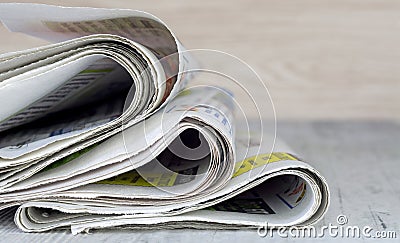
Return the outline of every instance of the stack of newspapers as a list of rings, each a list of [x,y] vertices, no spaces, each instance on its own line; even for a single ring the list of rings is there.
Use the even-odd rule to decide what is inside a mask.
[[[278,141],[273,149],[261,137],[263,132],[246,127],[236,118],[233,97],[228,90],[206,87],[188,89],[194,76],[184,72],[199,64],[184,48],[168,27],[153,15],[139,11],[115,9],[69,8],[31,4],[0,4],[0,20],[11,31],[20,32],[54,42],[46,46],[0,55],[0,210],[15,208],[15,224],[25,232],[37,232],[69,227],[74,234],[92,229],[111,227],[123,227],[136,229],[167,228],[224,229],[256,228],[266,226],[301,226],[316,223],[325,213],[329,203],[329,191],[325,180],[317,171]]]

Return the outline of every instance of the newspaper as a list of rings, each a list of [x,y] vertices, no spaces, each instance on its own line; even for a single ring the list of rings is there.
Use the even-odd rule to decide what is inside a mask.
[[[211,87],[192,89],[185,88],[195,77],[182,74],[199,64],[184,49],[176,37],[164,23],[152,15],[139,11],[115,9],[69,8],[31,4],[0,4],[0,20],[11,30],[42,38],[57,43],[33,49],[0,55],[0,101],[3,105],[0,110],[0,210],[18,205],[14,223],[25,232],[40,232],[67,226],[75,234],[93,229],[111,227],[127,227],[135,229],[163,228],[234,229],[267,226],[298,226],[312,224],[322,218],[328,208],[329,194],[327,183],[320,173],[304,161],[284,144],[276,142],[273,152],[264,137],[268,136],[237,117],[232,95],[228,90]]]

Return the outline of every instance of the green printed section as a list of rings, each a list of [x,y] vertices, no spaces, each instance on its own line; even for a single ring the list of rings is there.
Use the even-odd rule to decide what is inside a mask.
[[[96,73],[108,73],[114,70],[112,69],[89,69],[85,70],[79,73],[81,74]]]
[[[185,169],[177,172],[157,173],[140,173],[135,170],[130,171],[111,178],[106,179],[95,183],[95,184],[99,184],[118,185],[132,186],[153,187],[153,186],[168,187],[187,183],[194,180],[198,170],[199,166],[196,166],[191,168]]]
[[[141,186],[145,187],[162,186],[174,186],[177,179],[178,173],[146,174],[144,179],[136,170],[132,170],[134,171],[129,172],[107,179],[95,183],[98,184],[121,185],[132,186]]]
[[[68,163],[69,162],[77,158],[91,150],[100,144],[101,143],[98,143],[90,146],[74,153],[59,160],[58,160],[44,168],[39,173],[53,169]]]
[[[180,175],[197,175],[198,166],[193,168],[171,173],[160,173],[144,174],[143,172],[140,174],[135,170],[118,175],[95,183],[96,184],[120,185],[131,186],[142,186],[146,187],[161,186],[165,187],[169,186],[173,186],[189,182],[181,178],[180,179]],[[266,165],[270,163],[288,160],[298,161],[299,159],[292,155],[288,153],[282,152],[276,152],[269,154],[261,154],[256,156],[250,157],[242,161],[235,164],[235,172],[233,177],[239,176],[253,169]]]

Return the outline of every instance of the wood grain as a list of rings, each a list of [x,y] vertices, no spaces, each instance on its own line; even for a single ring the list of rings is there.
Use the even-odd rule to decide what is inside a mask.
[[[375,231],[395,231],[397,235],[397,242],[400,236],[399,226],[400,209],[398,205],[400,200],[400,177],[398,177],[400,152],[398,148],[398,143],[400,136],[400,124],[389,122],[343,122],[339,121],[331,122],[296,122],[282,122],[278,131],[278,138],[284,140],[308,162],[321,172],[328,182],[331,193],[331,203],[327,215],[317,225],[318,230],[330,224],[337,226],[337,215],[345,215],[348,219],[348,223],[344,226],[357,226],[361,228],[369,226]],[[260,238],[255,230],[224,231],[220,230],[141,230],[143,231],[113,229],[103,230],[96,230],[90,235],[85,234],[74,236],[67,230],[55,231],[39,234],[29,234],[21,232],[14,224],[13,219],[15,209],[5,212],[0,212],[0,236],[3,242],[16,241],[51,242],[156,242],[270,242],[270,238]],[[369,241],[364,237],[359,238],[336,238],[341,241],[350,242]],[[319,238],[315,242],[332,242],[335,238],[326,233],[325,237]],[[290,242],[293,238],[280,238],[276,233],[273,242]],[[299,242],[311,240],[307,238],[301,238]]]
[[[143,0],[131,1],[99,1],[89,0],[83,1],[74,0],[70,1],[36,1],[41,3],[60,4],[67,6],[83,6],[138,9],[150,12],[161,18],[173,29],[184,44],[189,48],[208,48],[224,51],[240,57],[257,71],[269,88],[280,119],[400,119],[400,79],[400,2],[395,0],[391,1],[360,0],[334,1],[309,0],[305,1],[259,1],[251,0],[217,1],[208,0],[198,1],[181,1],[173,0],[156,2]],[[41,45],[45,42],[18,34],[8,32],[1,26],[0,31],[0,53]],[[266,95],[263,90],[258,95]]]

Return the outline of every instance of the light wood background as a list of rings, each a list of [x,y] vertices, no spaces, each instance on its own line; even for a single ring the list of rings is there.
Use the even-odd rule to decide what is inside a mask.
[[[245,0],[217,1],[213,0],[191,1],[179,1],[175,0],[161,1],[135,0],[126,1],[120,0],[107,1],[91,0],[73,1],[36,1],[34,2],[68,6],[82,6],[137,9],[147,11],[163,19],[177,35],[187,48],[205,48],[221,50],[232,54],[244,60],[257,71],[269,88],[276,108],[278,119],[336,119],[345,120],[349,119],[400,120],[400,1],[357,0],[333,1],[310,0],[304,1],[265,1]],[[1,25],[0,30],[0,52],[7,52],[45,44],[45,42],[18,34],[9,32]]]

